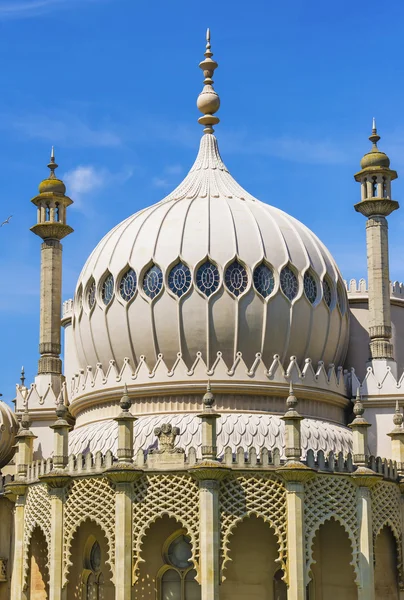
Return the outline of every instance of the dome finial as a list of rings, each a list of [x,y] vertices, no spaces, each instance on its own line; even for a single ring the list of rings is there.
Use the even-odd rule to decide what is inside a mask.
[[[220,104],[220,99],[213,87],[213,81],[212,77],[215,70],[218,66],[217,62],[211,58],[213,54],[211,50],[210,35],[210,30],[208,27],[206,35],[206,49],[204,54],[205,58],[199,65],[205,75],[203,91],[199,95],[197,101],[197,107],[204,115],[198,119],[199,123],[205,126],[204,133],[214,133],[213,125],[219,124],[220,119],[214,115],[219,110]]]
[[[373,117],[372,124],[372,133],[369,139],[372,143],[373,145],[373,149],[377,149],[377,143],[380,139],[380,137],[377,133],[376,121],[375,117]]]
[[[50,161],[48,165],[47,165],[51,172],[49,176],[49,179],[56,179],[55,173],[54,172],[58,166],[58,165],[55,161],[55,159],[54,146],[51,147],[51,152]]]

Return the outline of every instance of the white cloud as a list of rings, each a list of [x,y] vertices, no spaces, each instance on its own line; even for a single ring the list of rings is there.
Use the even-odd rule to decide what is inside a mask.
[[[63,177],[67,187],[67,192],[75,202],[74,207],[82,209],[82,199],[85,195],[90,196],[115,182],[123,183],[133,176],[133,167],[127,167],[118,173],[111,173],[108,169],[102,168],[98,168],[92,165],[80,165],[75,168],[65,173]]]
[[[175,178],[183,173],[184,169],[181,165],[177,164],[172,164],[174,165],[169,165],[164,168],[161,176],[153,177],[152,182],[153,186],[159,188],[168,188],[173,186]]]
[[[12,1],[14,2],[0,0],[0,19],[9,18],[19,18],[39,16],[47,12],[62,8],[71,8],[78,4],[89,3],[104,0],[38,0]]]
[[[165,168],[164,171],[167,175],[178,175],[182,174],[184,169],[183,169],[182,165],[176,164],[172,164],[174,165],[170,165]]]
[[[171,186],[170,182],[166,179],[162,177],[154,177],[152,181],[153,186],[160,188],[166,188]]]

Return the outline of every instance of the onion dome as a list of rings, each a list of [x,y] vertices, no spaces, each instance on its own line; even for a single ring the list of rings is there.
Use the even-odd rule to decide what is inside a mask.
[[[58,179],[55,174],[55,171],[59,165],[55,162],[54,147],[52,146],[51,156],[50,163],[47,165],[50,171],[48,178],[42,181],[39,186],[39,194],[48,193],[52,193],[64,195],[66,192],[66,187],[62,180]]]
[[[292,216],[255,198],[235,181],[222,160],[212,127],[220,121],[215,114],[221,104],[213,86],[212,75],[218,64],[213,60],[209,36],[204,59],[200,64],[204,74],[204,88],[198,99],[198,106],[203,115],[198,119],[205,129],[195,162],[185,179],[173,192],[156,204],[134,214],[119,224],[102,239],[87,261],[79,277],[75,294],[72,324],[79,368],[95,370],[100,363],[106,372],[111,361],[120,369],[128,360],[134,371],[144,359],[151,370],[161,357],[169,369],[181,359],[189,370],[199,356],[210,369],[219,356],[229,368],[241,357],[249,369],[259,355],[268,367],[277,353],[284,364],[294,355],[301,365],[306,358],[340,365],[344,360],[348,338],[348,308],[345,287],[337,266],[330,253],[314,233]],[[167,383],[168,379],[159,372],[153,373],[153,385]]]
[[[4,402],[0,400],[0,469],[10,461],[14,454],[15,437],[18,430],[18,424],[14,411]]]
[[[362,159],[360,164],[362,170],[370,167],[389,168],[390,164],[390,160],[388,156],[383,152],[378,149],[377,143],[380,139],[380,137],[377,133],[376,122],[374,118],[373,120],[372,133],[369,139],[372,143],[372,148]]]

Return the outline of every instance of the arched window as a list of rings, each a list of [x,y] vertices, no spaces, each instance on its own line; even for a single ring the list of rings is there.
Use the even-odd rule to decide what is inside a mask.
[[[84,598],[87,600],[103,600],[104,596],[104,577],[101,570],[102,561],[101,556],[101,548],[99,543],[92,538],[88,543],[83,573],[83,581],[85,593]]]
[[[200,600],[201,596],[200,586],[196,580],[196,572],[190,561],[192,554],[192,549],[189,537],[182,531],[175,534],[169,538],[164,546],[163,553],[165,564],[161,570],[158,578],[160,582],[160,589],[159,600]]]
[[[377,197],[377,177],[375,176],[373,176],[372,181],[372,195],[373,197]]]

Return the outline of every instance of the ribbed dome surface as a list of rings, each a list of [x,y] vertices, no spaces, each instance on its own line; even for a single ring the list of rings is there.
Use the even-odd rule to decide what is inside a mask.
[[[8,405],[1,401],[0,402],[0,468],[1,468],[10,461],[14,453],[15,437],[18,430],[18,425],[17,420],[13,411]]]
[[[327,249],[307,227],[282,211],[255,199],[232,178],[221,159],[215,136],[204,134],[195,164],[183,182],[162,201],[135,214],[118,225],[98,244],[82,270],[76,289],[73,325],[80,367],[107,365],[112,358],[120,368],[126,356],[135,367],[141,355],[151,367],[161,353],[168,366],[172,365],[180,352],[186,364],[191,366],[198,351],[209,366],[220,351],[229,368],[240,351],[247,366],[253,363],[256,353],[261,352],[265,363],[270,363],[274,354],[279,354],[283,362],[294,354],[301,362],[308,356],[315,362],[342,364],[347,343],[348,323],[346,293],[337,266]]]

